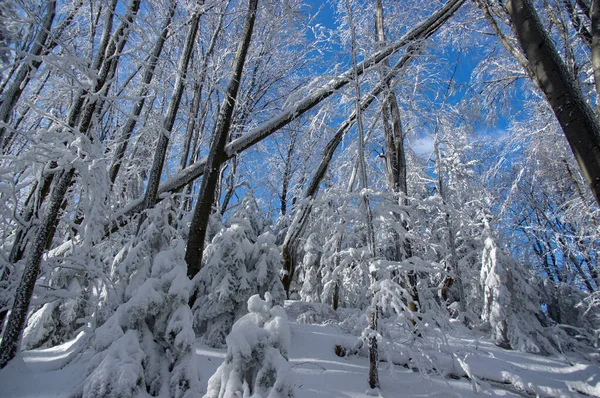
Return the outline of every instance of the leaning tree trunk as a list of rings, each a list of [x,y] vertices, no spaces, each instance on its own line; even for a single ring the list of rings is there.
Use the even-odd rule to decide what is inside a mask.
[[[223,155],[226,160],[258,143],[294,120],[300,117],[350,82],[353,70],[349,70],[332,79],[299,101],[288,107],[267,121],[249,131],[244,135],[225,146]],[[408,32],[398,40],[358,64],[357,72],[361,74],[377,65],[383,60],[407,45],[431,35],[464,4],[466,0],[449,0],[446,4],[424,21]],[[167,179],[159,186],[158,193],[175,192],[189,184],[204,174],[209,158],[205,158],[190,165]],[[131,217],[144,210],[144,201],[143,197],[133,201],[121,212],[115,215],[112,221],[105,226],[107,235],[125,225]]]
[[[288,229],[282,247],[283,268],[284,272],[282,282],[288,296],[291,283],[295,274],[294,257],[298,240],[307,225],[312,208],[312,201],[316,196],[321,182],[325,175],[335,151],[345,135],[356,121],[356,112],[353,112],[349,118],[341,125],[327,145],[321,159],[311,180],[303,195],[303,199],[294,216],[294,220]],[[449,2],[441,9],[406,35],[402,41],[409,45],[404,56],[395,64],[387,74],[363,100],[360,109],[365,110],[386,87],[394,77],[419,50],[413,44],[428,38],[436,32],[462,5],[464,1],[460,0],[456,2]],[[384,52],[391,47],[395,47],[396,43],[379,51]],[[386,59],[385,57],[377,61],[376,65]],[[365,69],[358,67],[357,72]],[[352,70],[345,73],[351,75]]]
[[[149,208],[155,205],[158,192],[158,188],[169,143],[169,136],[173,128],[178,110],[182,99],[188,67],[198,31],[201,11],[196,11],[193,15],[188,30],[184,48],[179,60],[177,75],[173,91],[168,106],[165,118],[163,122],[163,129],[160,133],[153,161],[148,180],[144,198],[144,208]],[[138,227],[142,225],[143,217],[140,220]]]
[[[15,355],[18,349],[19,339],[24,327],[35,284],[40,271],[42,256],[46,248],[47,243],[51,238],[58,220],[58,216],[67,192],[72,183],[76,168],[67,164],[57,177],[42,218],[27,256],[22,278],[17,288],[11,311],[0,347],[0,368],[4,367]],[[98,93],[107,92],[112,80],[109,75],[113,67],[112,62],[117,62],[120,52],[125,44],[133,20],[139,9],[141,0],[131,0],[127,8],[127,12],[119,27],[115,32],[106,48],[98,75],[91,92]],[[95,111],[101,109],[102,101],[95,100],[93,105],[77,98],[67,117],[69,128],[76,128],[82,133],[90,136],[89,128]],[[80,122],[76,125],[76,121]]]
[[[6,140],[7,124],[12,112],[27,84],[31,78],[31,74],[41,65],[42,61],[40,57],[43,51],[55,17],[56,9],[56,0],[46,1],[46,9],[44,18],[41,26],[37,34],[33,45],[29,54],[22,60],[15,77],[12,83],[6,91],[2,93],[2,101],[0,105],[0,151],[4,151],[9,140]],[[31,60],[27,59],[31,56]]]
[[[566,137],[584,176],[590,187],[598,204],[600,204],[600,125],[596,117],[572,78],[547,32],[546,32],[534,7],[530,0],[507,0],[505,4],[520,45],[531,66],[531,78],[535,80],[545,96],[563,130]]]
[[[249,0],[247,13],[241,40],[238,46],[233,64],[232,73],[218,116],[209,153],[204,170],[201,188],[190,226],[189,234],[185,256],[188,268],[188,275],[191,279],[200,271],[205,238],[210,214],[220,173],[220,166],[228,157],[225,151],[225,146],[231,125],[233,110],[235,105],[245,61],[253,32],[258,0]]]
[[[172,18],[175,12],[176,2],[172,0],[170,6],[165,23],[158,37],[148,60],[148,67],[143,77],[137,97],[141,98],[134,104],[131,116],[127,120],[122,129],[118,139],[117,146],[109,171],[109,176],[111,187],[115,182],[117,177],[132,133],[136,125],[145,103],[149,90],[149,86],[153,78],[156,67],[165,42],[168,35]]]

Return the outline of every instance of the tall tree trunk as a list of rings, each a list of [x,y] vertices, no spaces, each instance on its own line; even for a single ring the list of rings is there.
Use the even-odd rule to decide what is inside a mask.
[[[41,65],[42,61],[40,57],[43,51],[55,17],[56,9],[56,0],[50,0],[46,2],[45,15],[41,26],[37,34],[29,55],[22,60],[15,77],[12,83],[6,91],[2,93],[2,101],[0,104],[0,151],[4,151],[7,144],[6,140],[7,126],[10,116],[21,95],[27,84],[31,79],[31,74]],[[31,56],[31,60],[26,59]]]
[[[11,311],[0,347],[0,368],[4,367],[15,355],[18,349],[19,339],[23,330],[33,291],[40,268],[43,253],[54,232],[58,220],[58,216],[68,190],[72,183],[76,168],[68,164],[60,173],[56,180],[39,226],[36,231],[31,247],[28,253],[22,278],[17,288]],[[109,75],[112,68],[111,63],[116,61],[127,39],[129,28],[139,8],[141,0],[131,0],[127,8],[126,14],[107,47],[103,56],[99,54],[97,59],[102,58],[99,69],[100,73],[92,88],[92,93],[107,92],[112,80]],[[101,109],[102,97],[98,99],[91,99],[89,104],[76,98],[75,105],[71,107],[69,115],[67,116],[69,128],[75,128],[75,123],[79,120],[78,130],[92,139],[89,129],[95,111]]]
[[[351,81],[352,69],[337,76],[299,101],[288,107],[267,121],[251,130],[244,135],[225,146],[223,155],[226,160],[258,143],[294,120],[300,117]],[[396,41],[358,64],[357,72],[361,74],[380,63],[384,59],[406,46],[430,36],[464,4],[466,0],[449,0],[445,5]],[[204,174],[209,158],[205,158],[190,165],[167,179],[159,186],[158,194],[177,191],[189,184]],[[138,198],[128,204],[124,210],[116,215],[109,225],[106,225],[106,234],[117,230],[123,225],[134,215],[144,210],[144,198]],[[409,45],[409,52],[414,50]]]
[[[400,204],[407,205],[408,186],[407,179],[407,166],[403,132],[399,106],[394,91],[386,84],[384,90],[384,99],[382,103],[382,112],[386,149],[386,161],[389,189],[400,197]],[[405,237],[401,237],[398,233],[394,232],[396,239],[396,256],[395,260],[399,261],[403,257],[407,258],[412,256],[412,249],[410,241]],[[384,24],[383,8],[381,0],[376,0],[376,26],[377,40],[382,46],[386,42]],[[418,307],[417,279],[415,271],[410,270],[407,277],[408,289],[412,297],[412,302],[408,302],[408,308],[412,311],[416,311]],[[408,231],[408,223],[404,219],[400,222],[404,230]],[[390,67],[386,59],[381,66],[382,71]],[[381,70],[379,79],[383,79],[384,74]]]
[[[149,208],[155,205],[158,192],[158,188],[168,147],[170,134],[173,128],[184,90],[188,67],[195,42],[199,26],[199,22],[202,12],[199,10],[194,12],[189,26],[183,51],[180,57],[178,67],[176,79],[163,124],[163,128],[160,133],[148,180],[144,198],[144,208]],[[141,217],[139,225],[141,226],[144,217]]]
[[[130,115],[122,129],[117,142],[117,148],[113,157],[109,170],[109,176],[111,187],[114,184],[118,174],[133,131],[144,106],[149,90],[149,86],[152,81],[156,67],[170,28],[172,18],[175,12],[176,2],[173,0],[170,5],[166,20],[153,48],[148,61],[148,66],[142,80],[140,89],[137,95],[140,99],[134,104],[131,116]]]
[[[40,265],[42,257],[50,231],[55,225],[62,202],[71,182],[74,172],[74,168],[70,168],[69,170],[65,170],[55,185],[41,223],[36,234],[35,239],[29,252],[21,280],[17,288],[11,311],[0,347],[0,370],[17,354],[19,338],[23,330],[33,291],[40,269]]]
[[[190,226],[189,234],[185,256],[188,268],[188,275],[191,279],[200,271],[205,237],[220,172],[220,166],[228,157],[225,151],[225,147],[231,124],[233,111],[236,101],[245,61],[253,32],[258,0],[249,0],[248,9],[240,42],[237,49],[233,64],[232,73],[218,116],[203,176],[201,188]]]
[[[560,124],[584,176],[589,185],[598,204],[600,204],[600,125],[592,110],[583,97],[550,38],[545,30],[535,9],[530,0],[508,0],[504,3],[511,18],[512,26],[516,33],[519,42],[532,68],[532,79],[536,80]]]
[[[370,200],[367,193],[368,185],[364,155],[364,132],[362,120],[361,94],[360,85],[356,69],[357,65],[355,28],[353,20],[353,15],[349,0],[346,0],[346,5],[349,21],[349,25],[351,38],[352,56],[352,64],[355,72],[354,79],[355,103],[356,122],[358,134],[357,150],[359,177],[361,192],[362,205],[365,215],[365,220],[367,232],[367,244],[371,262],[375,261],[377,257],[375,235],[373,224],[373,217],[370,205]],[[369,317],[369,328],[370,330],[368,339],[369,353],[369,384],[372,389],[379,388],[378,365],[378,344],[377,340],[378,314],[379,310],[375,299],[375,295],[377,288],[377,272],[376,267],[370,266],[371,301],[372,299]]]

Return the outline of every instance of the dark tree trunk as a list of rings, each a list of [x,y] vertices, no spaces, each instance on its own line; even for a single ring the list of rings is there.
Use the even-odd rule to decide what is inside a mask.
[[[21,280],[17,288],[11,311],[0,347],[0,369],[4,367],[15,355],[17,351],[19,339],[24,327],[25,322],[35,283],[40,270],[40,265],[43,253],[50,233],[56,222],[63,199],[71,183],[72,178],[74,174],[74,168],[65,170],[57,182],[52,192],[47,208],[29,252]]]
[[[188,30],[184,48],[179,60],[178,71],[174,87],[163,123],[163,129],[160,133],[151,168],[144,197],[144,209],[152,207],[155,205],[158,194],[158,188],[168,147],[170,134],[173,128],[184,90],[188,67],[198,31],[201,12],[197,10],[193,15]],[[141,225],[144,218],[141,217],[138,229]]]
[[[600,204],[600,125],[592,110],[583,97],[550,38],[545,30],[535,9],[530,0],[507,0],[505,4],[510,17],[519,42],[531,66],[532,77],[539,85],[560,124],[584,176],[589,185],[598,204]]]
[[[112,187],[117,177],[126,151],[128,146],[129,140],[138,120],[144,106],[149,89],[149,85],[152,81],[157,64],[169,31],[171,21],[175,11],[176,5],[176,1],[171,1],[170,6],[165,23],[150,55],[148,62],[148,67],[141,83],[142,85],[138,93],[139,100],[134,104],[131,116],[127,120],[121,131],[118,139],[117,146],[109,171],[110,182]]]
[[[42,218],[28,252],[22,278],[17,288],[11,311],[0,347],[0,368],[4,367],[15,355],[18,349],[19,339],[24,327],[33,291],[40,269],[42,257],[48,243],[52,238],[66,194],[72,183],[75,172],[73,167],[68,166],[62,170],[54,180],[54,185]],[[119,54],[126,42],[130,26],[139,8],[140,0],[131,0],[127,8],[127,13],[116,32],[103,55],[98,54],[98,59],[102,58],[99,76],[94,85],[93,92],[107,92],[110,85],[109,73],[112,62],[117,62]],[[75,104],[71,109],[68,118],[69,128],[75,128],[75,122],[79,120],[79,130],[90,137],[89,129],[93,115],[96,109],[101,109],[101,101],[95,101],[96,105],[88,104],[78,98]]]
[[[241,40],[235,56],[232,73],[218,117],[209,153],[204,171],[199,197],[193,215],[190,228],[185,257],[188,267],[188,275],[191,279],[200,271],[205,237],[220,172],[220,166],[228,157],[225,152],[225,146],[231,125],[233,110],[235,105],[245,61],[252,35],[256,14],[258,0],[249,0],[247,13]]]
[[[2,93],[2,101],[0,105],[0,150],[4,151],[7,144],[6,135],[7,130],[6,125],[12,112],[27,84],[31,79],[31,74],[41,65],[42,61],[39,57],[45,49],[45,45],[55,17],[56,9],[56,0],[46,1],[46,9],[44,19],[33,44],[29,55],[34,59],[30,60],[24,59],[17,70],[16,75],[12,83],[6,91]]]

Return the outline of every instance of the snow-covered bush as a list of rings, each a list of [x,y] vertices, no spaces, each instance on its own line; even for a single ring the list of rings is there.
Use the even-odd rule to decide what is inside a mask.
[[[532,276],[525,271],[520,263],[509,256],[496,243],[488,225],[484,231],[481,277],[484,303],[481,318],[489,328],[493,341],[499,346],[527,352],[546,354],[553,354],[558,352],[557,348],[554,343],[554,332],[544,326],[545,317],[541,309],[541,295],[535,288],[535,284],[531,282]]]
[[[168,200],[151,211],[142,225],[140,239],[118,258],[113,269],[113,275],[118,280],[122,297],[126,300],[101,327],[96,330],[93,341],[93,347],[97,352],[90,362],[90,373],[83,384],[81,393],[86,397],[114,397],[131,396],[144,391],[152,395],[164,394],[173,397],[194,397],[199,395],[199,377],[193,350],[195,339],[192,323],[192,314],[188,304],[193,285],[187,276],[187,266],[184,259],[185,243],[167,223],[169,213],[162,206],[169,206]]]
[[[28,319],[27,325],[23,333],[23,337],[21,349],[26,350],[41,347],[50,347],[61,343],[71,338],[76,334],[75,332],[81,328],[83,323],[80,318],[84,318],[88,293],[83,290],[78,278],[73,275],[65,288],[61,289],[64,293],[65,297],[56,299],[43,305],[37,310],[31,313]]]
[[[235,217],[229,222],[229,226],[219,231],[205,250],[204,264],[195,281],[197,285],[196,301],[193,306],[195,328],[202,337],[203,342],[211,346],[219,347],[224,345],[225,339],[235,321],[246,313],[246,302],[251,295],[271,292],[274,302],[282,305],[285,295],[280,279],[281,259],[280,249],[275,245],[275,236],[268,231],[256,237],[254,228],[244,214],[240,217]],[[256,219],[254,225],[259,225]]]
[[[289,317],[293,319],[295,318],[297,323],[318,324],[336,322],[341,318],[335,310],[332,309],[331,305],[324,303],[313,302],[293,301],[286,308]]]
[[[319,266],[322,250],[322,246],[318,234],[312,233],[308,238],[304,246],[304,256],[302,266],[303,271],[304,269],[304,275],[302,287],[299,293],[302,300],[309,302],[320,302],[320,290],[322,289]]]
[[[116,313],[101,327],[96,331],[94,345],[98,352],[91,362],[92,371],[84,383],[83,396],[88,397],[96,397],[127,396],[127,392],[148,391],[152,396],[164,391],[171,397],[198,396],[198,374],[193,354],[193,346],[195,337],[192,327],[192,315],[188,303],[192,283],[187,277],[183,241],[178,241],[173,249],[169,249],[159,252],[154,259],[150,277],[134,291],[131,298],[117,309]],[[124,360],[129,373],[126,381],[114,376],[123,365]],[[124,357],[119,347],[128,346],[129,351],[134,350],[136,354]]]
[[[78,331],[90,321],[95,310],[99,308],[95,292],[98,282],[106,279],[106,267],[103,260],[110,256],[109,245],[103,240],[105,233],[102,223],[106,218],[108,210],[106,186],[107,182],[106,168],[103,160],[105,151],[99,144],[78,133],[61,131],[59,136],[67,135],[71,137],[67,146],[61,149],[64,154],[63,162],[67,160],[77,168],[77,178],[84,182],[79,190],[71,189],[65,200],[78,204],[73,212],[64,214],[65,223],[59,223],[55,232],[56,236],[66,235],[72,238],[71,244],[63,245],[69,249],[56,248],[56,243],[51,241],[53,249],[42,261],[42,269],[35,295],[39,305],[31,306],[26,328],[23,332],[23,349],[53,346],[64,342],[76,336]],[[56,256],[55,249],[63,253]],[[77,245],[72,243],[77,240]]]
[[[208,382],[206,398],[237,397],[274,398],[294,397],[294,392],[292,380],[292,371],[287,358],[288,351],[290,344],[290,333],[285,312],[281,306],[273,306],[273,298],[270,293],[266,292],[263,301],[259,295],[254,295],[248,299],[248,313],[235,322],[230,333],[226,338],[228,351],[225,360]]]

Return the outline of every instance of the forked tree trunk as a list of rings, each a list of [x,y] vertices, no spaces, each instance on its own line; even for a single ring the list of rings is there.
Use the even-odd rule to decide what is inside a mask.
[[[385,90],[382,105],[382,114],[386,147],[386,164],[389,189],[395,194],[401,197],[401,204],[407,205],[408,186],[407,179],[407,165],[400,111],[396,96],[389,84],[385,84]],[[396,240],[396,258],[392,259],[398,261],[412,256],[412,247],[409,239],[400,236],[395,230],[393,234]],[[408,274],[406,280],[412,300],[407,303],[408,308],[414,312],[418,310],[417,274],[412,269]],[[385,36],[382,0],[376,0],[376,30],[378,42],[382,45],[386,42]],[[401,224],[404,230],[408,231],[408,223],[402,219]],[[382,70],[390,67],[386,59],[382,64]],[[380,79],[384,80],[384,73],[380,70]]]
[[[249,0],[246,18],[240,42],[237,49],[233,64],[232,73],[218,117],[204,171],[200,192],[191,222],[185,256],[188,268],[188,275],[191,279],[200,271],[205,237],[220,172],[220,166],[228,157],[225,151],[225,147],[231,124],[233,111],[236,101],[246,57],[252,36],[256,15],[258,0]]]

